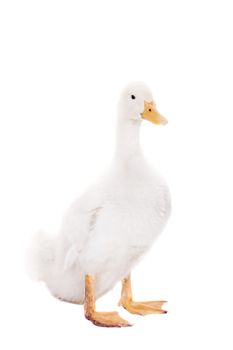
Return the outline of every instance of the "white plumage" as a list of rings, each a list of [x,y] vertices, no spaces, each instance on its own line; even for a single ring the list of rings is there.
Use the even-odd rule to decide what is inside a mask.
[[[168,188],[162,177],[148,165],[142,154],[139,142],[139,131],[142,120],[143,116],[146,101],[153,101],[150,90],[143,83],[131,83],[123,92],[119,100],[116,153],[112,165],[107,174],[81,197],[76,200],[65,215],[60,231],[54,239],[41,232],[36,236],[30,252],[31,259],[30,265],[34,272],[34,277],[44,281],[53,295],[65,300],[82,304],[84,300],[84,280],[86,274],[95,276],[96,282],[96,299],[112,288],[118,281],[127,276],[138,261],[148,250],[164,227],[170,213],[170,197]]]

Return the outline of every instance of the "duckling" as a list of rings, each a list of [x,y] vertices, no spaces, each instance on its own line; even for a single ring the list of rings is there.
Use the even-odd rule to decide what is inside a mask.
[[[117,133],[117,138],[115,155],[111,166],[107,173],[93,186],[74,202],[65,214],[60,230],[55,237],[51,237],[42,231],[35,236],[30,250],[30,266],[35,278],[45,282],[52,295],[64,301],[84,305],[84,316],[95,325],[105,327],[124,327],[132,325],[115,312],[102,312],[96,311],[95,303],[97,299],[113,288],[118,281],[122,281],[122,290],[119,304],[131,313],[142,315],[167,313],[161,308],[166,301],[149,301],[137,302],[133,301],[130,273],[138,261],[145,255],[165,226],[170,214],[171,208],[170,192],[164,179],[148,164],[143,155],[139,141],[139,134],[141,123],[146,120],[158,125],[165,125],[168,121],[158,112],[149,88],[141,82],[135,82],[128,85],[121,94],[118,106]]]

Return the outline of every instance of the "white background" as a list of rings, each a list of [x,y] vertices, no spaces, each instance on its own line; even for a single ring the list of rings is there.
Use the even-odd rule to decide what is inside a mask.
[[[0,233],[1,303],[0,309],[2,349],[78,349],[82,348],[109,349],[137,348],[156,349],[232,349],[233,297],[232,276],[232,235],[233,171],[232,167],[233,101],[232,1],[167,1],[135,1],[54,1],[50,0],[30,1],[2,1],[0,5],[0,141],[1,163],[0,199],[1,211]],[[145,153],[153,165],[163,173],[170,187],[173,201],[173,213],[168,225],[148,256],[133,272],[134,299],[167,299],[168,314],[143,317],[131,315],[120,309],[121,315],[134,323],[134,327],[125,329],[109,329],[95,327],[84,319],[82,307],[60,302],[52,297],[43,285],[29,280],[24,269],[25,249],[34,232],[42,227],[54,233],[58,230],[62,214],[73,200],[106,168],[113,154],[116,110],[116,104],[121,88],[131,80],[143,80],[152,87],[159,111],[170,121],[166,127],[156,127],[146,122],[142,125],[141,142]],[[98,309],[111,311],[116,308],[120,290],[120,284],[98,302]]]

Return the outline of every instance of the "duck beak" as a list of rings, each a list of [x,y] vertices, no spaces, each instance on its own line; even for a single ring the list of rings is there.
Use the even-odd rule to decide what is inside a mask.
[[[147,120],[155,124],[161,125],[165,125],[167,124],[167,120],[158,112],[154,103],[152,102],[150,102],[144,101],[144,109],[143,113],[141,113],[142,118]]]

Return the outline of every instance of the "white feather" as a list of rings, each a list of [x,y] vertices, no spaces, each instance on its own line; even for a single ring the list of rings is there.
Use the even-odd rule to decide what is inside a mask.
[[[117,144],[115,157],[112,166],[103,178],[72,205],[65,215],[61,229],[56,238],[56,243],[52,245],[50,240],[39,241],[38,247],[35,255],[37,268],[40,270],[39,277],[45,281],[52,294],[66,300],[83,303],[84,297],[84,280],[85,274],[90,274],[96,277],[96,299],[102,295],[114,286],[117,282],[128,274],[139,260],[148,250],[164,227],[170,213],[170,197],[168,187],[160,175],[149,166],[143,156],[139,143],[139,132],[144,100],[152,101],[152,96],[149,89],[145,85],[138,83],[129,86],[125,89],[120,99],[117,135]],[[135,100],[130,99],[132,94],[136,96]],[[50,273],[45,273],[45,266]]]
[[[26,259],[26,267],[29,274],[31,278],[39,280],[44,280],[48,278],[50,271],[50,267],[54,260],[54,242],[52,238],[45,231],[41,230],[36,233],[30,243]]]

